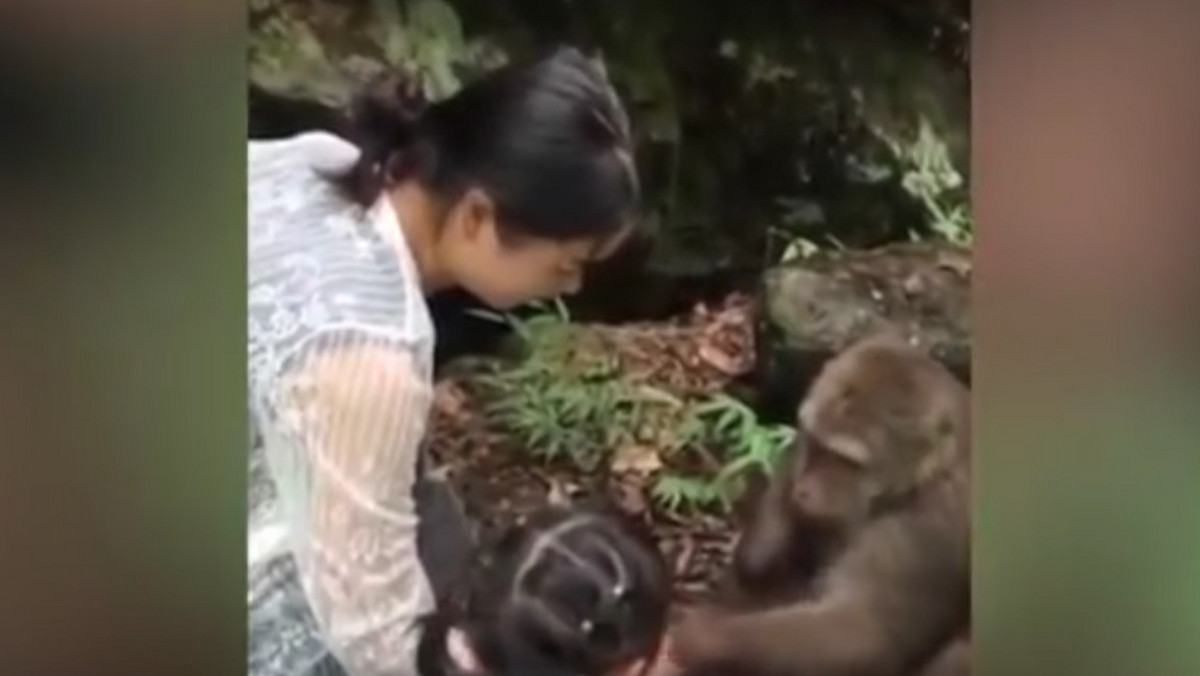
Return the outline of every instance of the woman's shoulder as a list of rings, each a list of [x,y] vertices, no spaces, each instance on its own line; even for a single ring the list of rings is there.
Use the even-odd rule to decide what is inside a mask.
[[[330,133],[314,131],[279,139],[249,141],[247,148],[247,187],[248,213],[252,235],[266,228],[270,230],[280,222],[288,222],[293,233],[303,230],[296,221],[321,220],[328,214],[347,212],[352,205],[336,188],[333,179],[349,170],[360,155],[357,147],[345,140]]]
[[[247,156],[248,170],[252,184],[257,176],[291,170],[314,171],[319,174],[335,175],[348,171],[359,157],[359,149],[344,138],[323,131],[311,131],[280,139],[248,140]]]

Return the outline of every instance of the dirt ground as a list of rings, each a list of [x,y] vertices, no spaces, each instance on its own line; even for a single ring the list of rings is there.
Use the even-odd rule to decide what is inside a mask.
[[[589,473],[569,462],[544,462],[519,449],[483,417],[478,397],[461,377],[446,377],[439,382],[431,436],[433,457],[463,498],[470,514],[487,528],[503,527],[517,516],[557,498],[604,495],[626,513],[640,515],[656,536],[661,550],[674,569],[677,593],[684,600],[705,592],[720,575],[729,556],[733,535],[731,516],[714,512],[671,515],[656,507],[649,493],[649,475],[634,462],[610,462]],[[619,357],[621,378],[644,383],[677,395],[717,392],[753,368],[753,314],[750,299],[735,294],[716,307],[697,307],[690,315],[671,322],[615,326],[589,325],[581,342],[593,350]]]

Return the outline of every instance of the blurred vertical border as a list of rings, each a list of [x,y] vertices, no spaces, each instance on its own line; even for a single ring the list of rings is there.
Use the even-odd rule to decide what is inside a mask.
[[[1200,675],[1200,480],[1200,432],[1196,380],[1197,201],[1194,174],[1200,94],[1195,68],[1200,62],[1200,6],[1155,2],[993,2],[975,4],[973,58],[973,198],[978,226],[975,255],[976,534],[973,553],[975,672],[982,675],[1100,674]]]
[[[0,254],[0,464],[0,595],[6,606],[0,645],[5,671],[32,674],[231,674],[245,670],[244,491],[246,469],[244,180],[245,174],[245,7],[239,2],[104,0],[89,3],[12,1],[0,5],[0,219],[4,226]]]

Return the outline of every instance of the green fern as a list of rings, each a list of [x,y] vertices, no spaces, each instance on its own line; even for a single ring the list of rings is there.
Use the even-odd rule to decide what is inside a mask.
[[[664,510],[677,515],[697,508],[728,507],[729,502],[720,486],[707,479],[666,474],[658,477],[651,490],[653,499]]]
[[[662,508],[675,513],[700,510],[728,510],[750,471],[771,471],[780,453],[791,441],[792,431],[787,427],[762,425],[752,408],[729,395],[717,393],[699,401],[683,399],[654,387],[631,384],[620,379],[619,361],[613,357],[571,372],[558,358],[567,339],[570,315],[561,301],[533,305],[534,314],[520,318],[511,313],[497,317],[511,326],[530,349],[520,364],[494,368],[480,376],[477,382],[487,391],[485,414],[541,462],[568,458],[584,470],[594,470],[616,448],[629,443],[652,443],[664,457],[707,448],[723,465],[708,475],[685,476],[668,471],[658,473],[651,486],[652,497]]]

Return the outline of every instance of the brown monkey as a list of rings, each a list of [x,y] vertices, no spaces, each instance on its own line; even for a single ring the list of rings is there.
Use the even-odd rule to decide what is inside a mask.
[[[795,513],[842,536],[838,545],[827,551],[828,561],[805,564],[819,567],[804,596],[778,607],[740,613],[703,609],[687,615],[672,636],[672,653],[685,669],[715,666],[798,676],[905,676],[932,665],[969,623],[969,540],[970,415],[968,390],[936,360],[896,338],[881,336],[860,341],[828,362],[802,402],[798,415],[805,452],[777,483]],[[788,547],[786,512],[779,510],[757,527],[776,537],[752,536],[742,554],[741,567],[762,571],[776,570]],[[772,544],[756,552],[749,545],[756,541]]]

